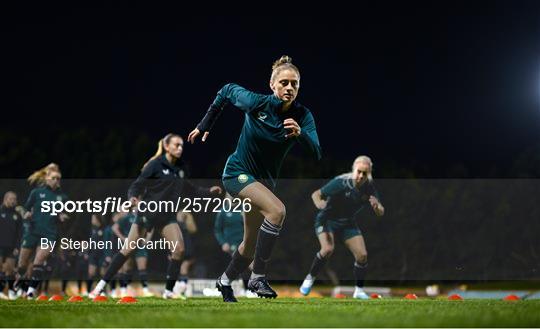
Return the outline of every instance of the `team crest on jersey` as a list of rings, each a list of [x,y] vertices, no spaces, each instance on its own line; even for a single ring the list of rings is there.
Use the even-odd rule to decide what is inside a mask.
[[[58,201],[62,201],[62,196],[57,196],[56,199]]]
[[[238,182],[242,184],[246,183],[247,182],[249,178],[248,175],[244,174],[242,174],[238,176]]]
[[[44,199],[42,198],[45,198],[46,194],[44,193],[40,193],[39,197],[40,195],[40,198]]]
[[[267,114],[263,112],[258,112],[257,116],[257,120],[258,118],[259,120],[264,122],[267,117]]]
[[[169,175],[170,172],[169,169],[163,169],[162,171],[164,175]]]
[[[18,220],[18,217],[15,213],[13,216],[13,220]]]
[[[185,174],[183,170],[180,170],[178,174],[178,175],[180,178],[184,178]]]
[[[232,217],[232,213],[228,212],[227,214],[226,212],[226,217]]]

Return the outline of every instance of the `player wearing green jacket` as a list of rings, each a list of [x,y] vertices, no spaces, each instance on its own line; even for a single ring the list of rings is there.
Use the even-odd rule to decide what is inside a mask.
[[[285,205],[275,196],[273,191],[284,159],[291,148],[296,144],[302,144],[312,153],[317,160],[322,156],[313,116],[307,108],[296,101],[300,84],[300,73],[289,56],[283,56],[273,64],[270,80],[270,87],[274,93],[267,95],[257,94],[235,84],[227,84],[220,90],[203,119],[188,136],[188,141],[192,143],[202,134],[202,142],[206,141],[212,127],[226,104],[230,104],[244,112],[244,123],[235,152],[229,156],[222,175],[222,179],[225,189],[233,196],[249,200],[255,210],[246,214],[243,242],[239,246],[227,268],[217,281],[216,285],[221,292],[225,302],[237,302],[231,287],[231,281],[235,279],[254,261],[253,271],[248,288],[262,297],[275,298],[278,294],[269,286],[266,276],[268,262],[285,218]]]

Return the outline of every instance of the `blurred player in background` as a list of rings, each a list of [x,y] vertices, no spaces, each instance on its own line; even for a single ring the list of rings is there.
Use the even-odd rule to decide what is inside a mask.
[[[30,284],[27,293],[27,298],[34,298],[36,294],[36,289],[43,278],[45,273],[44,264],[52,252],[51,247],[42,249],[40,246],[41,239],[46,239],[49,244],[56,241],[58,237],[58,233],[57,224],[68,219],[67,214],[63,213],[52,215],[46,212],[42,212],[41,206],[44,201],[60,201],[64,202],[68,200],[67,196],[63,192],[61,188],[61,172],[57,165],[52,164],[44,168],[35,172],[29,179],[33,183],[40,185],[32,190],[24,207],[24,219],[31,219],[32,225],[29,232],[23,236],[19,261],[19,274],[25,274],[27,263],[33,251],[35,251],[35,255],[32,268],[32,275]]]
[[[103,265],[105,260],[105,250],[101,249],[92,249],[88,251],[88,274],[86,286],[89,293],[92,289],[93,281],[98,278],[99,272]],[[91,229],[90,238],[96,242],[105,241],[105,226],[104,219],[102,215],[97,213],[91,214]]]
[[[155,296],[148,290],[148,276],[147,271],[148,251],[144,248],[137,248],[134,252],[132,257],[128,259],[122,268],[119,272],[118,277],[120,285],[120,296],[123,297],[128,295],[128,286],[132,281],[132,280],[134,274],[135,266],[138,272],[138,276],[141,282],[142,288],[142,297],[150,297]],[[117,223],[113,224],[112,229],[116,236],[122,240],[126,239],[133,223],[138,219],[134,208],[132,211],[119,218]],[[151,239],[152,232],[148,232],[146,238],[147,240]],[[135,264],[133,264],[133,259],[135,260]]]
[[[183,150],[183,140],[178,134],[169,133],[158,142],[158,151],[143,167],[140,175],[130,186],[128,193],[132,205],[137,205],[140,200],[151,202],[169,201],[176,202],[178,197],[188,194],[197,194],[205,196],[217,195],[221,194],[221,188],[217,186],[209,188],[195,187],[188,181],[184,179],[184,174],[183,164],[180,160]],[[184,250],[184,245],[182,235],[176,220],[176,212],[152,212],[138,213],[136,222],[132,224],[128,237],[127,247],[114,256],[108,269],[103,278],[89,296],[94,297],[102,293],[106,285],[120,269],[134,250],[129,243],[146,236],[147,232],[154,230],[155,234],[160,234],[166,241],[179,243],[175,248],[171,248],[171,258],[168,265],[165,290],[162,298],[169,299],[174,297],[173,288],[178,277]]]
[[[184,258],[180,270],[180,275],[173,289],[174,294],[179,298],[184,299],[188,285],[189,273],[195,261],[193,237],[197,230],[197,226],[193,214],[190,212],[183,212],[181,211],[177,213],[177,221],[182,233],[184,240],[184,248],[185,246]]]
[[[232,208],[224,205],[216,215],[214,225],[214,235],[223,252],[231,256],[235,253],[243,239],[245,214],[242,212],[232,211]],[[240,274],[246,290],[246,295],[251,297],[248,289],[249,271],[246,270]],[[229,200],[232,205],[232,196],[227,192],[224,198]]]
[[[16,210],[17,204],[17,195],[14,191],[9,191],[4,194],[2,204],[0,208],[0,299],[8,299],[13,300],[17,298],[14,287],[15,273],[15,259],[18,255],[18,249],[20,245],[20,238],[22,230],[22,215]],[[8,295],[4,294],[4,289],[7,283],[8,289]]]
[[[358,215],[368,204],[377,216],[384,216],[384,209],[374,185],[372,175],[373,164],[370,158],[366,156],[358,156],[352,166],[352,172],[338,176],[312,194],[312,199],[315,205],[319,210],[315,222],[315,231],[321,247],[315,256],[309,272],[302,284],[299,291],[304,295],[308,295],[318,274],[334,251],[336,238],[340,238],[353,255],[355,260],[353,268],[356,285],[353,297],[363,299],[369,298],[363,289],[365,276],[367,269],[367,252],[363,236],[356,222]]]
[[[300,85],[300,73],[289,56],[283,56],[273,63],[270,81],[271,95],[256,94],[235,84],[227,84],[218,93],[203,119],[189,135],[188,141],[194,143],[202,133],[202,142],[206,141],[212,127],[225,106],[229,103],[243,111],[245,120],[236,150],[227,160],[222,178],[226,190],[233,196],[248,199],[254,210],[246,214],[243,240],[224,273],[218,278],[216,286],[222,292],[224,302],[237,302],[230,284],[254,261],[253,269],[248,288],[262,297],[274,298],[278,295],[270,286],[266,277],[267,265],[285,218],[285,206],[273,193],[282,163],[290,149],[297,143],[303,144],[313,153],[317,160],[321,158],[321,150],[312,114],[307,108],[295,101]]]

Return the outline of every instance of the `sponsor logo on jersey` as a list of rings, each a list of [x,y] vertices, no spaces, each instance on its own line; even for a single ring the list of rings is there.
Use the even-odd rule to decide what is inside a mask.
[[[170,172],[169,169],[163,169],[162,171],[164,175],[169,175]]]
[[[180,170],[178,174],[178,175],[180,178],[184,178],[185,174],[183,170]]]
[[[238,177],[238,182],[242,184],[246,183],[247,182],[249,178],[248,175],[244,174],[240,174]]]
[[[257,116],[257,120],[258,118],[259,120],[264,122],[267,117],[267,114],[263,112],[258,112]]]
[[[46,194],[45,193],[41,193],[39,194],[40,198],[43,198],[41,199],[45,198]]]

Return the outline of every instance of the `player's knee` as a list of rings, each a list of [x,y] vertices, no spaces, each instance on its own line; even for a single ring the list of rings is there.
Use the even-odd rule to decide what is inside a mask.
[[[280,226],[282,226],[286,216],[286,209],[283,203],[281,203],[275,205],[271,208],[267,217],[268,220],[273,224]]]
[[[322,258],[328,258],[333,254],[334,250],[334,246],[324,246],[326,247],[322,247],[320,251],[320,254]]]
[[[171,258],[175,260],[181,260],[183,257],[185,253],[185,248],[183,247],[177,246],[175,249],[171,250]]]
[[[360,264],[364,264],[368,262],[367,252],[365,253],[359,253],[356,255],[355,256],[355,261]]]

